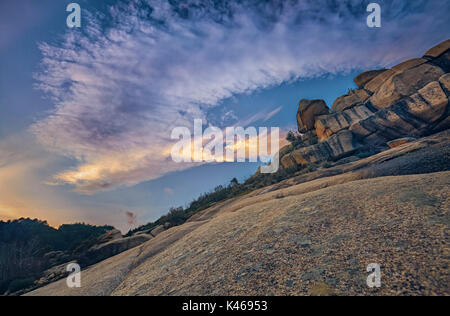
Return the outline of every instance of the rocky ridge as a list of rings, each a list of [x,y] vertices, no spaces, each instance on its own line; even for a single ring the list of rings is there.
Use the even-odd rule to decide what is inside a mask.
[[[354,80],[358,87],[335,101],[330,111],[323,100],[300,100],[297,116],[298,130],[311,145],[306,147],[290,150],[282,149],[281,152],[289,152],[281,158],[281,164],[286,169],[305,166],[325,161],[335,161],[356,153],[367,152],[372,154],[388,148],[388,142],[407,137],[419,138],[448,129],[450,125],[449,113],[450,81],[450,39],[430,49],[422,58],[411,59],[389,69],[368,71],[357,76]]]

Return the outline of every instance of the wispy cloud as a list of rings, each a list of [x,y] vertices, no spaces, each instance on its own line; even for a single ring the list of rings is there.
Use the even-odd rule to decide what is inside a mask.
[[[270,112],[265,116],[264,121],[265,122],[266,122],[277,114],[282,110],[282,106],[281,106],[279,107],[278,107],[274,110]]]
[[[425,48],[443,39],[449,25],[447,14],[450,4],[439,1],[415,1],[414,5],[399,1],[391,1],[383,7],[387,9],[382,30],[369,30],[365,24],[365,5],[359,1],[274,1],[270,2],[246,1],[240,4],[230,1],[217,3],[212,1],[180,1],[179,5],[160,1],[131,1],[114,6],[105,13],[85,12],[85,22],[81,31],[69,30],[60,44],[40,44],[43,56],[42,69],[36,76],[39,88],[49,93],[55,102],[54,111],[31,127],[40,142],[49,149],[76,159],[79,165],[55,175],[55,184],[73,184],[79,192],[91,193],[124,185],[132,185],[190,166],[172,163],[169,157],[171,144],[170,133],[174,126],[192,126],[195,117],[206,121],[206,114],[223,100],[237,94],[248,93],[300,79],[347,72],[354,69],[366,69],[389,65],[402,59],[420,54]],[[267,120],[278,112],[279,108],[260,118]]]
[[[278,107],[274,110],[268,113],[263,111],[262,112],[258,112],[251,116],[246,119],[238,121],[235,125],[236,126],[241,126],[245,127],[253,124],[259,121],[264,122],[266,122],[282,110],[282,106]]]

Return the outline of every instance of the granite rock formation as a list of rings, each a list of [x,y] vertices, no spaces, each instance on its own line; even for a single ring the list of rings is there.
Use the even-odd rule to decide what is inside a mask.
[[[341,97],[337,98],[329,112],[323,100],[300,100],[297,118],[299,133],[317,136],[318,142],[305,147],[295,149],[281,157],[281,163],[284,168],[289,169],[327,161],[334,161],[361,152],[375,153],[389,148],[389,142],[402,138],[418,138],[445,130],[450,127],[450,108],[449,103],[450,93],[450,39],[432,48],[421,58],[417,58],[405,61],[389,69],[368,71],[357,76],[354,80],[358,88]]]

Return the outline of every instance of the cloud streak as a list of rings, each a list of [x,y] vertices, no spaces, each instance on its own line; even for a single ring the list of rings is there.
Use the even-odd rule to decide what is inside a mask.
[[[230,2],[218,4],[212,1],[184,1],[180,2],[142,1],[135,0],[113,6],[105,13],[85,11],[85,22],[82,30],[69,30],[60,43],[39,45],[43,55],[41,71],[36,74],[37,87],[48,93],[54,101],[55,108],[47,117],[36,122],[31,129],[41,144],[50,150],[75,159],[78,163],[73,169],[60,171],[54,178],[52,184],[72,184],[78,192],[87,194],[157,178],[169,172],[185,169],[191,166],[170,161],[171,131],[176,126],[192,127],[194,119],[201,119],[206,122],[207,113],[220,105],[223,100],[238,94],[249,93],[302,79],[324,75],[345,73],[355,69],[366,69],[388,66],[404,58],[422,53],[423,49],[443,39],[442,30],[448,29],[445,5],[438,1],[415,1],[415,7],[402,1],[386,1],[389,14],[384,15],[383,27],[380,31],[369,30],[365,24],[365,6],[358,1],[274,1],[263,4],[259,1],[245,1],[241,4]],[[267,120],[280,110],[276,108],[272,113],[254,114]]]

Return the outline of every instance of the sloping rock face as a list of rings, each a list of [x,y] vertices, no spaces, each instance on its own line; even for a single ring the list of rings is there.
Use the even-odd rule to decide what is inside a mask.
[[[406,136],[420,137],[429,133],[432,129],[433,125],[447,118],[448,98],[438,82],[431,82],[416,93],[390,107],[377,112],[373,115],[352,125],[350,129],[360,142],[373,145],[382,145],[388,141]]]
[[[317,135],[318,142],[306,147],[297,149],[281,157],[281,164],[284,168],[289,169],[313,163],[336,160],[359,152],[378,152],[389,147],[388,141],[408,137],[418,138],[445,130],[450,127],[450,107],[449,103],[450,91],[450,39],[430,49],[423,57],[408,60],[388,69],[369,71],[358,75],[354,80],[360,89],[351,91],[347,94],[336,99],[333,104],[331,114],[324,107],[326,102],[319,100],[301,100],[297,116],[299,132]]]
[[[422,59],[416,63],[414,61],[412,65],[421,64],[410,68],[406,65],[406,69],[397,71],[379,87],[370,99],[372,105],[378,109],[386,108],[391,106],[401,99],[414,93],[418,90],[422,88],[427,84],[433,81],[437,81],[445,72],[440,68],[424,62],[427,60]]]
[[[293,195],[247,206],[232,213],[226,212],[220,214],[185,238],[160,254],[150,259],[134,270],[111,294],[119,296],[132,295],[318,295],[318,288],[326,288],[322,295],[447,295],[448,289],[445,231],[447,226],[442,222],[435,206],[444,202],[444,216],[448,219],[448,204],[441,194],[449,184],[448,173],[431,175],[391,177],[352,182],[308,193]],[[366,271],[367,265],[372,262],[380,264],[382,268],[384,286],[379,289],[369,289],[365,282],[368,275]],[[361,195],[371,198],[361,200]]]
[[[353,107],[357,105],[361,105],[365,103],[364,102],[368,100],[370,96],[367,91],[363,89],[359,89],[357,90],[353,90],[348,94],[340,97],[333,103],[332,110],[334,112],[339,112]]]

